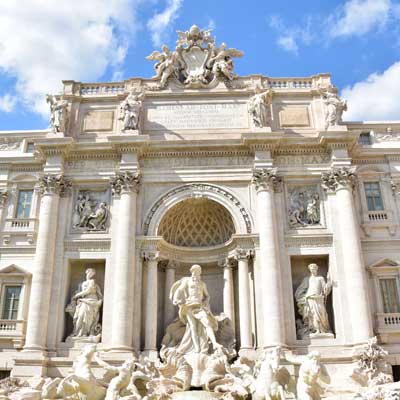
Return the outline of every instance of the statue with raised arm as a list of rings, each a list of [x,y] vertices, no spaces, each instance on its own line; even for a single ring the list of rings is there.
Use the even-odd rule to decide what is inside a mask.
[[[61,98],[57,99],[57,97],[53,95],[48,94],[46,97],[46,102],[50,104],[50,124],[51,128],[54,133],[61,132],[65,132],[66,127],[68,120],[68,101]]]
[[[244,53],[234,48],[227,48],[226,43],[222,43],[219,48],[214,47],[213,55],[208,62],[207,65],[215,76],[221,75],[230,81],[238,76],[233,72],[234,66],[233,62],[232,57],[243,57]]]
[[[206,285],[201,279],[201,269],[200,265],[193,265],[190,269],[191,277],[185,277],[176,282],[171,288],[170,293],[170,298],[174,305],[179,306],[179,318],[186,328],[183,338],[177,348],[177,352],[182,354],[195,353],[208,353],[210,341],[214,351],[222,346],[217,343],[215,333],[218,328],[218,321],[211,312],[209,304],[210,297]]]
[[[86,271],[86,280],[80,284],[80,288],[73,296],[70,303],[65,310],[73,317],[73,331],[71,335],[73,337],[97,337],[98,339],[101,331],[101,326],[99,322],[100,312],[100,308],[102,304],[103,298],[99,285],[96,283],[95,278],[96,271],[92,268],[88,268]]]
[[[139,130],[140,115],[142,108],[142,101],[146,95],[142,92],[140,93],[136,93],[133,91],[131,91],[125,100],[122,101],[120,105],[120,111],[119,118],[122,122],[122,131],[131,130]]]
[[[305,329],[304,332],[310,334],[318,334],[331,333],[328,315],[326,308],[326,300],[332,289],[332,284],[329,278],[327,283],[323,277],[318,275],[318,264],[313,263],[308,266],[311,275],[305,277],[294,293],[299,313],[301,315]]]
[[[271,89],[260,93],[257,93],[251,97],[248,102],[248,111],[252,119],[254,126],[258,128],[262,127],[266,127],[270,123],[270,119],[269,106],[271,103],[272,98],[272,94]]]
[[[320,89],[320,91],[323,101],[326,106],[325,119],[325,129],[331,126],[335,126],[339,125],[342,121],[342,115],[344,111],[347,111],[347,101],[339,97],[334,87],[327,87],[329,88]]]

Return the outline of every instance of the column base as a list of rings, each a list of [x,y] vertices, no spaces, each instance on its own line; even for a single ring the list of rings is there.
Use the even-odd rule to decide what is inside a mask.
[[[133,347],[129,346],[117,345],[111,345],[108,350],[110,352],[117,353],[132,353],[135,351]]]
[[[253,360],[257,358],[257,353],[255,349],[253,348],[241,348],[239,351],[239,356],[249,358],[247,359]]]
[[[152,361],[155,361],[159,359],[158,355],[158,351],[156,349],[146,350],[146,349],[141,352],[141,353],[144,357],[148,358]]]

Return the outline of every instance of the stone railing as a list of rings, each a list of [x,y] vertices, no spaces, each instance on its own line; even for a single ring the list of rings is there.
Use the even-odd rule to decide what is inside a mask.
[[[14,336],[21,336],[24,334],[25,326],[25,321],[23,320],[7,320],[1,319],[0,322],[0,338],[5,336],[9,337]]]
[[[37,219],[33,218],[20,219],[16,218],[7,218],[5,222],[5,227],[4,231],[7,232],[33,232],[36,230],[37,224]]]
[[[125,92],[125,87],[124,83],[101,83],[99,84],[81,84],[80,89],[80,94],[83,96],[91,96],[112,95],[117,95]]]
[[[380,332],[396,331],[400,332],[400,313],[378,313],[376,314],[377,326],[377,331]]]
[[[364,220],[367,222],[385,222],[391,219],[391,212],[385,211],[368,211],[364,216]]]
[[[273,89],[308,89],[312,88],[316,86],[314,80],[311,78],[285,78],[281,79],[275,78],[268,78],[268,86]]]

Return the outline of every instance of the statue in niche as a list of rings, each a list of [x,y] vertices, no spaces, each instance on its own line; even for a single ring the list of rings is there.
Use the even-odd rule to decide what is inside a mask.
[[[297,383],[297,400],[320,400],[321,396],[324,392],[324,388],[321,384],[321,382],[329,383],[329,378],[325,369],[320,363],[321,355],[318,351],[312,351],[305,356],[297,356],[287,353],[285,355],[286,360],[296,365],[300,365],[299,373]]]
[[[257,93],[250,98],[248,102],[248,111],[252,119],[254,126],[258,128],[265,127],[269,125],[270,121],[270,117],[269,106],[271,102],[272,96],[272,91],[268,90],[261,93]]]
[[[79,192],[75,203],[73,216],[72,219],[72,224],[75,229],[81,229],[91,231],[105,231],[107,223],[109,217],[109,213],[107,203],[103,202],[98,203],[98,201],[91,198],[90,192]]]
[[[46,97],[46,102],[50,104],[50,125],[54,133],[61,132],[65,132],[66,127],[68,120],[68,101],[64,100],[61,97],[58,101],[56,96],[48,94]]]
[[[329,87],[327,88],[320,89],[320,91],[323,101],[326,106],[325,119],[325,129],[329,129],[327,127],[340,125],[342,121],[342,115],[344,111],[347,111],[347,102],[345,99],[341,99],[338,95],[334,87]]]
[[[100,310],[103,300],[103,296],[100,288],[95,279],[96,271],[92,268],[88,268],[86,271],[86,280],[80,284],[77,292],[72,296],[71,301],[66,308],[66,312],[70,314],[73,319],[73,331],[70,337],[73,338],[82,338],[96,342],[100,341],[101,325],[99,322]]]
[[[185,277],[176,282],[171,288],[170,293],[170,298],[174,305],[179,306],[179,316],[180,320],[186,327],[184,335],[177,349],[178,353],[186,354],[191,352],[200,353],[208,353],[210,341],[214,351],[222,347],[217,341],[215,333],[218,328],[218,322],[215,316],[211,312],[209,304],[210,297],[206,285],[201,279],[201,269],[200,265],[193,265],[190,269],[191,277]]]
[[[137,93],[131,91],[125,100],[122,101],[120,105],[119,117],[118,119],[122,121],[122,131],[133,130],[138,130],[139,128],[140,116],[143,104],[142,101],[145,96],[145,92]]]
[[[326,308],[326,304],[327,298],[331,291],[332,287],[332,283],[328,275],[327,283],[323,277],[317,275],[318,271],[318,265],[314,263],[308,265],[308,268],[311,276],[305,277],[294,293],[299,313],[301,315],[303,327],[301,328],[298,322],[298,332],[302,338],[303,338],[309,335],[313,336],[317,335],[332,334],[329,322],[328,314]]]
[[[292,188],[289,193],[290,195],[289,222],[290,226],[294,227],[301,226],[309,226],[316,225],[320,224],[320,200],[319,193],[315,190]]]

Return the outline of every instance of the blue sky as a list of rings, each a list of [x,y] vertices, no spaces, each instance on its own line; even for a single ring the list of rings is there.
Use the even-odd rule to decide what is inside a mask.
[[[0,4],[0,130],[41,129],[48,126],[48,113],[44,98],[46,92],[60,92],[62,78],[88,82],[124,79],[134,76],[149,77],[153,75],[152,63],[144,58],[164,42],[173,48],[176,38],[176,30],[187,30],[194,22],[202,28],[213,28],[218,43],[224,42],[245,52],[245,56],[235,62],[236,72],[241,75],[260,73],[271,77],[307,76],[321,72],[331,72],[333,81],[349,101],[349,110],[343,117],[348,120],[400,120],[400,1],[380,0],[316,1],[220,0],[45,0],[2,0]]]

